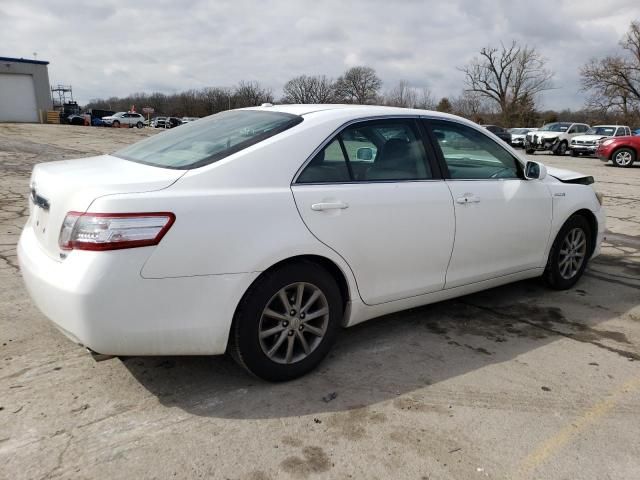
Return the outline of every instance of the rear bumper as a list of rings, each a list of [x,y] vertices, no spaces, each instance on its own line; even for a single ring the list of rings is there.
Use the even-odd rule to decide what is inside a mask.
[[[224,353],[235,308],[242,295],[258,274],[252,273],[157,279],[143,279],[139,273],[154,247],[147,247],[107,252],[72,251],[64,261],[55,261],[43,251],[28,223],[18,243],[18,257],[23,278],[28,291],[37,307],[64,333],[75,342],[83,345],[100,354],[119,355],[175,355],[220,354]]]

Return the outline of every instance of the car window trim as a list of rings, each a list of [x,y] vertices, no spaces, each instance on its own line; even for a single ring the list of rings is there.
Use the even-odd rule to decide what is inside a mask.
[[[311,154],[302,164],[296,172],[289,186],[324,185],[355,184],[401,183],[410,182],[427,182],[440,181],[444,180],[440,168],[434,169],[435,151],[433,151],[434,157],[429,159],[429,150],[425,144],[425,140],[421,126],[421,115],[374,115],[376,116],[364,117],[350,120],[345,122],[335,129]],[[373,180],[366,180],[360,181],[354,179],[348,157],[345,152],[341,134],[347,128],[355,124],[373,121],[384,121],[387,120],[413,120],[417,133],[425,148],[425,152],[432,174],[432,178],[426,179]],[[298,178],[313,158],[336,138],[338,138],[352,180],[345,182],[332,181],[320,182],[298,183]]]
[[[430,139],[436,152],[438,162],[442,170],[443,178],[448,181],[495,181],[516,180],[525,181],[523,174],[524,170],[524,164],[522,160],[482,131],[482,128],[476,128],[464,122],[458,121],[454,119],[426,116],[420,116],[425,129],[428,133]],[[474,129],[485,136],[496,145],[507,153],[514,159],[519,167],[519,178],[488,178],[466,179],[453,179],[451,175],[443,153],[432,129],[431,121],[445,122],[465,127]]]

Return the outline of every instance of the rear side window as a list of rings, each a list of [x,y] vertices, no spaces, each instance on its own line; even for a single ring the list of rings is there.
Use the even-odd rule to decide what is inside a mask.
[[[415,121],[410,119],[391,119],[387,120],[375,120],[358,123],[347,127],[341,132],[309,162],[297,179],[297,183],[328,183],[421,180],[433,178],[424,145]]]
[[[230,155],[284,131],[303,121],[302,117],[286,113],[249,110],[237,110],[220,113],[148,138],[114,153],[118,157],[136,162],[165,168],[182,169],[197,168],[220,160]]]

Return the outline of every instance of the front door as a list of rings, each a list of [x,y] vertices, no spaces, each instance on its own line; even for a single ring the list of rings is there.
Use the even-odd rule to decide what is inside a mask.
[[[350,266],[355,276],[361,298],[367,304],[372,305],[441,290],[444,286],[446,269],[452,252],[454,233],[454,215],[451,194],[445,183],[436,173],[434,153],[428,154],[429,147],[423,143],[417,121],[413,119],[389,119],[362,122],[348,126],[315,155],[296,179],[292,188],[300,215],[311,232],[322,242],[341,255]]]
[[[455,245],[446,277],[446,289],[544,266],[544,254],[549,237],[552,217],[552,194],[541,180],[524,180],[520,162],[508,151],[480,131],[456,122],[434,120],[428,122],[442,154],[444,169],[448,170],[447,184],[454,200],[456,223]]]

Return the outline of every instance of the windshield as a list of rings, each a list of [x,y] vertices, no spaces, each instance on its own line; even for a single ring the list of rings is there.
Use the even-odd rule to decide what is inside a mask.
[[[249,110],[236,110],[223,112],[151,137],[116,152],[114,156],[140,163],[166,168],[183,169],[197,168],[217,161],[279,133],[299,123],[303,120],[300,116],[285,113]]]
[[[570,127],[571,123],[550,123],[545,125],[539,130],[541,131],[558,132],[562,132],[566,131]]]
[[[613,136],[615,132],[616,128],[617,127],[611,126],[596,126],[591,128],[585,133],[589,135],[594,135]]]

